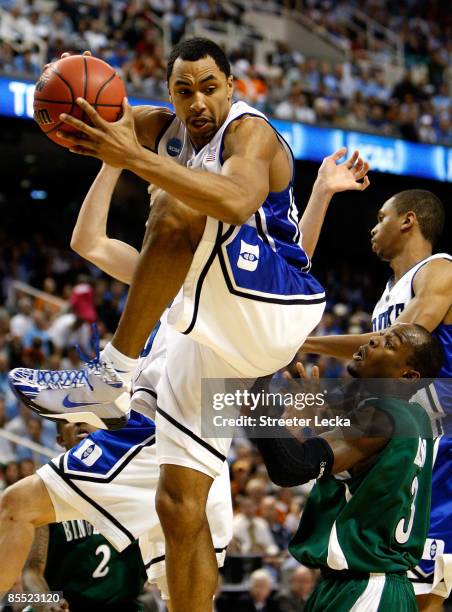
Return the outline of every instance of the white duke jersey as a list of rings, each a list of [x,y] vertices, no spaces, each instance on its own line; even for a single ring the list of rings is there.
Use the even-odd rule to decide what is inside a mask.
[[[265,200],[257,211],[247,220],[246,224],[255,228],[260,238],[292,265],[304,271],[308,271],[310,267],[310,260],[301,245],[301,235],[299,227],[300,212],[295,202],[293,193],[294,171],[294,158],[289,146],[279,133],[275,130],[279,140],[286,151],[291,168],[292,176],[288,187],[280,192],[269,192]],[[211,141],[198,151],[194,148],[184,124],[174,114],[171,122],[159,135],[156,142],[156,150],[159,155],[169,157],[178,163],[189,168],[198,168],[213,173],[220,174],[223,162],[222,157],[225,133],[230,124],[243,116],[256,116],[268,121],[264,114],[244,102],[240,101],[233,103],[225,121],[213,137]]]
[[[372,314],[372,331],[381,331],[393,324],[414,296],[413,284],[414,278],[419,269],[434,259],[444,259],[452,262],[452,256],[446,253],[437,253],[422,260],[409,269],[394,285],[391,278],[387,283],[386,287]],[[442,416],[446,413],[451,421],[452,409],[452,404],[448,390],[449,384],[439,382],[435,384],[435,388],[426,392],[429,397],[430,411]],[[433,332],[441,343],[445,354],[443,365],[439,374],[439,378],[452,378],[452,326],[441,323]],[[451,429],[452,423],[444,423],[447,432]]]

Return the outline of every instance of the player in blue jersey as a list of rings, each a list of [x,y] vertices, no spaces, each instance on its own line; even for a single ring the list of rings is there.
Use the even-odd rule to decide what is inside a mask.
[[[115,124],[105,123],[85,100],[78,102],[93,126],[63,114],[62,119],[82,133],[83,137],[66,134],[74,152],[94,156],[113,166],[125,168],[164,190],[154,203],[145,240],[135,271],[128,300],[115,336],[103,353],[100,363],[81,371],[59,373],[23,371],[12,372],[11,383],[29,406],[46,416],[89,421],[102,426],[116,427],[124,422],[127,402],[126,386],[148,334],[173,299],[168,315],[166,366],[158,385],[157,452],[161,469],[157,506],[166,539],[167,574],[174,611],[209,609],[216,584],[217,565],[205,513],[206,499],[213,481],[221,472],[231,439],[201,437],[201,379],[253,378],[270,374],[286,364],[321,318],[325,302],[323,287],[309,274],[311,249],[301,244],[301,233],[309,233],[310,213],[302,219],[293,198],[294,164],[290,148],[260,112],[240,101],[234,104],[231,69],[222,50],[210,40],[196,39],[181,42],[170,55],[167,74],[169,93],[176,113],[160,108],[143,107],[134,112],[125,101],[123,118]],[[350,179],[343,189],[366,189],[368,165],[354,155],[346,165]]]
[[[452,586],[452,439],[452,385],[444,380],[452,377],[452,257],[446,253],[432,254],[433,248],[443,230],[444,210],[442,203],[434,194],[423,190],[406,190],[387,200],[378,213],[377,223],[371,233],[372,250],[383,260],[389,263],[394,272],[372,314],[372,323],[374,331],[382,331],[396,321],[418,323],[436,335],[444,349],[445,359],[437,382],[417,394],[414,398],[428,409],[432,418],[432,429],[443,436],[438,438],[432,485],[432,505],[430,527],[421,564],[409,574],[418,598],[419,610],[440,611],[444,600],[450,593]],[[348,360],[372,334],[309,338],[303,347],[303,351],[334,356]]]

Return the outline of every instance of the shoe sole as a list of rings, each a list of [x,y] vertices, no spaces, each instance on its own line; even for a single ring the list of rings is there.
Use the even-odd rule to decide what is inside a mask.
[[[97,428],[107,430],[116,430],[121,429],[127,425],[128,421],[128,417],[126,413],[121,416],[114,418],[102,418],[91,412],[79,412],[63,413],[59,414],[50,412],[49,410],[37,404],[32,400],[17,389],[13,387],[14,394],[29,408],[40,416],[49,420],[56,421],[63,420],[68,422],[87,423]],[[112,404],[120,403],[124,403],[121,396]]]

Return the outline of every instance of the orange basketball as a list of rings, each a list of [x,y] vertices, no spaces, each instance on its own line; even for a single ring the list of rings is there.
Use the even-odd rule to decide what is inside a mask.
[[[52,64],[44,71],[36,85],[34,96],[34,118],[44,133],[56,143],[69,148],[71,144],[55,135],[58,129],[75,133],[75,129],[60,120],[59,115],[64,112],[84,121],[90,123],[86,115],[75,102],[78,97],[86,99],[106,121],[113,122],[120,118],[122,111],[122,102],[126,94],[124,83],[111,66],[100,59],[90,56],[75,55],[60,60]]]

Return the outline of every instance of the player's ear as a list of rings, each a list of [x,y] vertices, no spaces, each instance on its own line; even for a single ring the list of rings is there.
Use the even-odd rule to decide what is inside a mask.
[[[409,211],[403,215],[401,228],[404,232],[412,228],[415,224],[417,220],[416,214],[412,211]]]
[[[230,75],[227,79],[227,94],[228,100],[231,100],[232,99],[233,91],[233,75]]]
[[[173,102],[173,100],[172,95],[170,90],[168,80],[166,83],[167,86],[169,99],[172,104]]]
[[[403,378],[410,379],[420,379],[421,377],[420,372],[416,370],[412,369],[407,369],[402,375]]]

